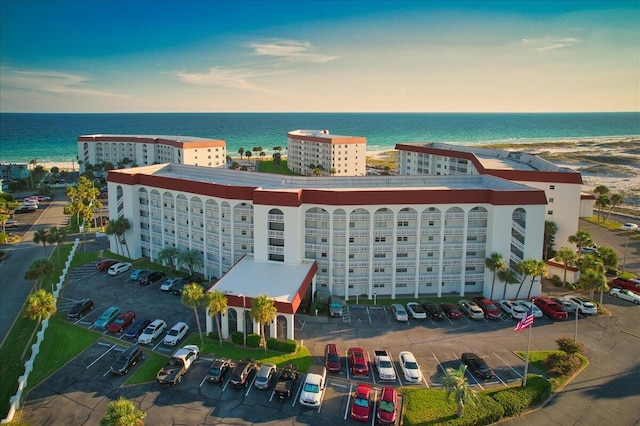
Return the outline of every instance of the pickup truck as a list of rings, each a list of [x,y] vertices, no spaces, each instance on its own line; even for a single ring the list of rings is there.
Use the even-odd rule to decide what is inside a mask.
[[[386,380],[395,381],[396,379],[396,374],[390,354],[385,350],[374,350],[374,363],[377,369],[379,378],[382,381]]]
[[[275,395],[282,399],[291,397],[293,387],[299,375],[298,367],[292,364],[290,364],[283,367],[280,372],[275,388]]]
[[[199,348],[194,345],[187,345],[182,348],[178,349],[171,357],[166,365],[157,373],[156,380],[161,384],[167,385],[171,384],[175,385],[181,382],[182,378],[197,359],[199,354]]]
[[[304,406],[315,407],[319,407],[321,403],[326,384],[326,368],[323,366],[311,365],[308,370],[299,400],[300,404]]]

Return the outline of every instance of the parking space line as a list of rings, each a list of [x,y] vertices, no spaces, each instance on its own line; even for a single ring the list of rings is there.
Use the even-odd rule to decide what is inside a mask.
[[[373,410],[371,418],[371,426],[373,426],[375,425],[376,413],[376,408],[378,396],[377,395],[378,393],[376,389],[375,391],[374,389],[372,397],[373,396],[372,400],[373,402]],[[381,392],[382,392],[381,388],[380,391]]]
[[[352,393],[353,385],[350,385],[348,397],[347,403],[345,409],[344,418],[342,419],[346,420],[347,418],[350,405],[351,393]]]
[[[91,367],[101,359],[105,356],[112,350],[117,346],[114,344],[100,356],[86,367],[85,369],[89,369]]]
[[[468,372],[468,367],[465,371],[470,375],[475,383],[479,386],[481,390],[484,390],[483,386],[479,383],[475,376],[476,375],[469,371]],[[460,365],[464,365],[464,364],[460,358],[454,353],[454,357],[457,359],[460,364]]]
[[[249,386],[249,390],[248,388],[244,396],[248,396],[251,390],[254,386],[255,382],[257,378],[257,370],[254,374],[253,380],[252,381],[250,385]]]
[[[204,377],[203,378],[199,386],[201,388],[205,382],[206,380],[206,376]]]
[[[522,379],[523,377],[520,373],[511,366],[510,363],[508,363],[504,360],[497,354],[494,351],[493,354],[505,364]]]
[[[372,321],[369,309],[370,308],[366,307],[367,315],[369,319],[369,322],[371,325]]]
[[[306,377],[302,373],[298,379],[302,381],[300,381],[300,387],[299,385],[298,390],[296,393],[296,397],[293,399],[291,407],[294,407],[296,403],[299,399],[300,395],[304,385],[304,381]]]

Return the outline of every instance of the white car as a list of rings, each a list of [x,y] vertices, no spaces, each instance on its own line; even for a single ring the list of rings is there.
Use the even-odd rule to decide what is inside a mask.
[[[113,265],[108,269],[108,274],[114,276],[116,276],[123,272],[124,272],[128,271],[132,269],[132,264],[127,262],[121,262]]]
[[[400,366],[404,376],[405,380],[410,383],[419,383],[422,379],[422,374],[419,366],[416,359],[412,353],[407,351],[403,351],[399,353],[399,358]]]
[[[161,319],[156,319],[145,328],[143,332],[138,339],[138,343],[143,344],[149,344],[159,337],[166,328],[167,326],[166,322]]]
[[[527,310],[522,306],[518,304],[513,301],[507,300],[499,300],[498,305],[510,318],[517,319],[521,319],[525,317]]]
[[[391,309],[394,315],[394,317],[396,321],[408,321],[408,316],[407,312],[404,307],[400,304],[391,304]]]
[[[423,309],[421,305],[416,302],[409,302],[406,304],[407,310],[414,320],[415,319],[426,319],[427,317],[426,311]]]
[[[474,302],[467,300],[459,300],[458,304],[460,308],[469,318],[479,320],[484,319],[484,311]]]
[[[189,332],[189,327],[186,323],[182,322],[178,322],[168,331],[164,339],[163,343],[170,346],[174,346]]]
[[[523,307],[528,311],[531,307],[534,317],[535,318],[540,318],[544,316],[542,311],[537,306],[532,303],[528,301],[523,301],[519,300],[517,301],[513,301],[517,304]]]
[[[564,297],[564,299],[574,304],[579,313],[593,315],[597,314],[597,309],[595,304],[587,300],[583,299],[579,297],[569,295]]]
[[[632,223],[626,223],[622,225],[620,229],[622,230],[629,231],[637,231],[638,229],[638,224]]]
[[[640,304],[640,295],[637,294],[631,291],[626,289],[617,288],[613,288],[609,291],[609,295],[613,297],[622,299],[636,304]]]
[[[177,282],[182,279],[179,277],[168,277],[162,284],[159,288],[163,291],[171,291],[176,283]]]
[[[552,300],[556,302],[563,307],[567,313],[571,313],[575,312],[575,306],[573,303],[558,297],[553,297]]]

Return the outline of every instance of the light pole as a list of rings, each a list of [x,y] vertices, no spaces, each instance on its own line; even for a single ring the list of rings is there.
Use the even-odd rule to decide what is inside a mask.
[[[577,304],[574,303],[575,315],[574,337],[574,342],[577,342],[578,324],[578,309]]]
[[[373,293],[374,299],[374,305],[377,305],[377,292],[375,292]]]
[[[356,295],[356,305],[358,305],[359,298],[360,294],[360,292],[357,292]]]
[[[240,293],[239,297],[242,297],[243,303],[242,323],[243,331],[243,346],[246,347],[246,300],[244,295]]]

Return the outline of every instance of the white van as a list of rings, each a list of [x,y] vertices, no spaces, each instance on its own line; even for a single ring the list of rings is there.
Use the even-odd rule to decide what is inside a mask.
[[[132,264],[127,262],[121,262],[113,265],[108,269],[108,274],[111,275],[115,276],[120,274],[120,273],[128,271],[132,269]]]

